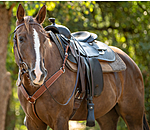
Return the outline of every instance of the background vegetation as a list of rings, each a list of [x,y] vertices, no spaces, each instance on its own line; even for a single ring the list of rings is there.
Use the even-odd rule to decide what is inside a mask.
[[[142,2],[138,1],[132,2],[101,2],[95,1],[97,2],[91,1],[93,2],[87,1],[88,2],[81,1],[69,2],[63,1],[65,2],[43,2],[45,1],[39,2],[29,2],[25,1],[21,2],[24,7],[26,11],[26,15],[31,15],[35,16],[40,7],[45,3],[47,7],[47,16],[45,21],[43,24],[44,27],[50,24],[47,19],[50,17],[56,17],[56,24],[61,24],[67,26],[70,30],[72,32],[78,31],[85,30],[96,33],[98,36],[98,40],[99,40],[109,45],[112,45],[118,47],[127,53],[137,64],[141,70],[143,75],[145,86],[145,111],[150,125],[150,63],[150,6],[150,2]],[[26,130],[25,126],[23,125],[24,113],[22,109],[18,100],[17,93],[17,87],[15,84],[17,78],[18,68],[15,63],[13,52],[13,43],[8,37],[9,43],[8,41],[7,51],[8,49],[7,56],[6,64],[7,70],[11,73],[12,87],[12,92],[7,110],[7,115],[5,129],[8,130]],[[11,5],[14,4],[12,11],[11,23],[10,24],[11,30],[10,35],[15,28],[16,12],[19,2],[1,2],[0,4],[6,5],[6,8],[10,8]],[[119,121],[118,130],[126,130],[127,128],[121,118]],[[100,128],[94,127],[95,130]]]

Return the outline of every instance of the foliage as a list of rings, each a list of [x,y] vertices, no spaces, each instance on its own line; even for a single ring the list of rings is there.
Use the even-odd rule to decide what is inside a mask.
[[[150,2],[131,1],[127,2],[116,2],[84,1],[63,1],[59,2],[55,1],[55,2],[49,1],[51,2],[27,1],[20,1],[25,8],[27,15],[31,15],[35,16],[40,7],[45,3],[47,7],[47,16],[46,21],[42,24],[46,27],[49,23],[48,18],[51,17],[56,17],[56,24],[61,24],[66,26],[73,32],[77,31],[86,30],[98,34],[98,40],[99,40],[109,45],[117,46],[128,54],[137,64],[140,68],[142,72],[144,80],[145,86],[145,109],[149,123],[150,123],[150,74],[149,76],[150,70],[150,39],[149,41],[150,35],[150,21],[149,17],[150,13]],[[19,104],[17,96],[17,87],[15,86],[15,82],[17,78],[17,74],[18,70],[14,59],[12,38],[9,42],[8,47],[7,66],[7,70],[11,72],[12,76],[12,83],[13,89],[11,98],[10,103],[11,108],[9,112],[15,113],[15,120],[14,122],[16,130],[24,130],[23,122],[24,114]],[[16,4],[12,10],[11,29],[11,34],[15,28],[15,24],[17,7],[19,3],[17,2],[5,2],[6,7],[9,8],[11,4]],[[126,126],[120,118],[119,120],[119,126],[116,128],[119,130],[123,129],[125,130]],[[4,2],[0,2],[0,4],[4,4]]]

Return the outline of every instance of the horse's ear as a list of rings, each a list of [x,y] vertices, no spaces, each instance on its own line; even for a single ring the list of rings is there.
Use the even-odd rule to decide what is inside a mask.
[[[18,22],[22,22],[24,19],[25,12],[23,7],[20,3],[17,10],[17,18]]]
[[[46,15],[46,6],[44,4],[43,6],[38,13],[36,17],[37,22],[40,24],[44,22]]]

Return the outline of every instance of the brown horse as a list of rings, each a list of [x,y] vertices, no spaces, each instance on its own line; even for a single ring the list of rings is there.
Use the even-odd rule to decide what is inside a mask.
[[[129,56],[119,49],[115,47],[111,47],[113,51],[117,53],[122,59],[125,63],[127,67],[126,71],[119,72],[107,73],[103,74],[104,83],[104,87],[102,92],[100,96],[92,98],[95,105],[95,110],[94,112],[96,120],[100,126],[101,130],[116,130],[119,116],[121,116],[124,120],[127,125],[128,129],[133,130],[149,130],[148,124],[145,117],[144,110],[144,87],[142,75],[138,67],[135,63]],[[43,84],[45,80],[52,76],[62,65],[63,61],[61,57],[58,49],[54,42],[47,37],[45,32],[41,24],[44,20],[46,15],[46,7],[44,6],[42,7],[35,18],[28,16],[24,17],[25,13],[24,9],[20,3],[17,12],[17,18],[15,34],[15,54],[16,62],[21,69],[20,62],[22,60],[22,66],[28,69],[28,72],[23,75],[23,77],[19,77],[18,82],[22,82],[27,92],[31,95]],[[69,118],[72,113],[74,104],[74,97],[72,97],[69,103],[65,106],[61,105],[54,101],[51,97],[49,93],[50,92],[55,99],[61,103],[65,103],[69,98],[74,88],[77,73],[72,72],[67,67],[66,70],[49,89],[49,91],[45,91],[45,93],[40,96],[34,105],[36,111],[36,115],[35,114],[32,108],[32,103],[26,100],[19,86],[18,89],[18,96],[22,107],[26,115],[26,119],[25,124],[29,130],[46,130],[48,124],[53,130],[68,130],[69,128],[68,124]],[[87,116],[87,106],[86,99],[83,99],[80,107],[77,111],[72,120],[86,120]],[[38,118],[35,116],[38,114]],[[19,75],[21,73],[19,70]]]

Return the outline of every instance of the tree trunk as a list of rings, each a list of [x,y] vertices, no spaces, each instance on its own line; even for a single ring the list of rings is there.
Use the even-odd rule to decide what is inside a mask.
[[[11,85],[10,74],[11,73],[7,72],[6,67],[6,61],[7,51],[8,35],[10,31],[10,25],[9,27],[10,19],[10,15],[9,10],[7,10],[4,4],[0,4],[0,129],[3,130],[5,129],[5,121],[7,108],[8,102],[9,97],[11,93]]]

